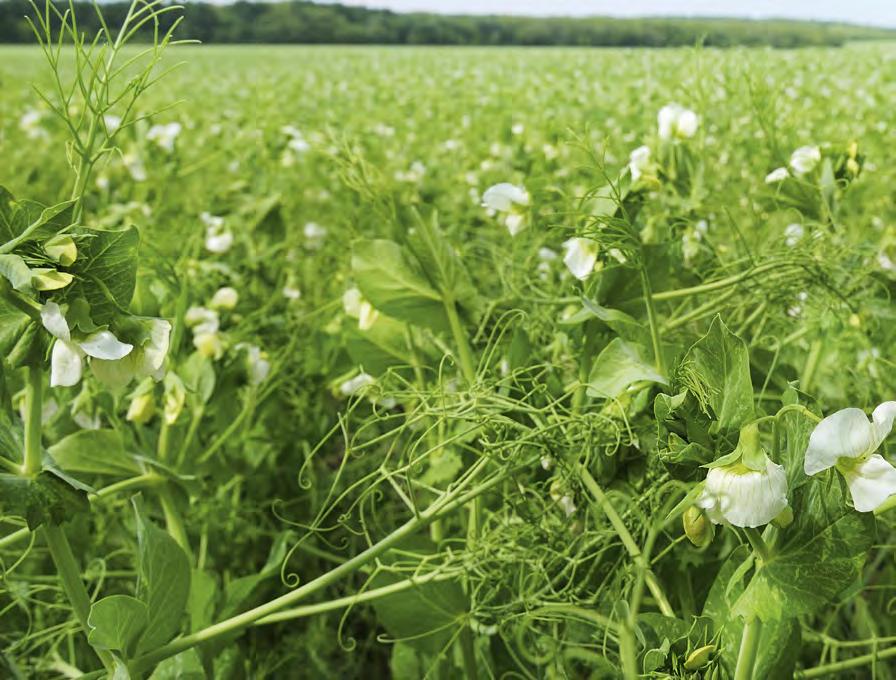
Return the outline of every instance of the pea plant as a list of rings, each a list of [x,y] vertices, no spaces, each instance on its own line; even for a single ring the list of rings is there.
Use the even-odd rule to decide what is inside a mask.
[[[360,140],[331,124],[311,133],[260,117],[259,110],[279,111],[278,93],[214,70],[227,101],[206,120],[154,95],[179,75],[169,59],[197,51],[174,38],[181,8],[154,0],[135,0],[122,23],[87,36],[70,6],[32,5],[31,21],[47,74],[30,94],[39,105],[18,122],[53,178],[35,172],[25,186],[56,188],[27,198],[0,187],[0,640],[3,677],[172,678],[319,677],[470,678],[888,678],[893,657],[891,509],[896,505],[896,471],[886,453],[896,408],[879,349],[892,343],[888,242],[855,245],[856,203],[867,201],[868,165],[855,141],[786,146],[772,126],[771,96],[750,78],[744,95],[769,141],[768,153],[720,197],[721,162],[713,155],[712,88],[689,88],[689,105],[640,100],[659,114],[643,136],[620,130],[628,149],[622,157],[584,131],[542,144],[539,164],[519,122],[504,140],[473,152],[490,158],[465,175],[471,201],[456,201],[458,171],[444,155],[445,173],[414,157],[422,148],[391,149],[395,129],[381,123]],[[334,100],[359,64],[321,69]],[[331,226],[301,220],[315,199],[334,210]],[[412,139],[429,149],[434,117],[421,115]],[[437,153],[454,153],[462,143],[452,138]],[[443,87],[461,77],[444,65]]]

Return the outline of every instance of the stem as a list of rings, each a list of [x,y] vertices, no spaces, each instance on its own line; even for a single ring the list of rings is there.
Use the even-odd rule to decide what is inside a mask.
[[[500,483],[511,472],[505,471],[465,493],[461,493],[463,485],[457,487],[443,496],[415,517],[411,519],[384,538],[349,560],[298,588],[252,609],[175,640],[134,660],[130,666],[133,673],[143,672],[163,660],[202,643],[239,631],[261,619],[298,602],[307,596],[330,585],[359,569],[441,515],[451,512],[467,503],[474,498]],[[487,459],[482,459],[468,479],[472,479],[484,465]]]
[[[825,678],[837,673],[860,667],[866,666],[877,661],[896,657],[896,647],[891,647],[884,650],[870,653],[849,659],[819,666],[802,671],[795,671],[795,678]]]
[[[687,288],[659,292],[653,294],[653,300],[660,301],[674,299],[684,297],[710,292],[733,285],[767,271],[786,266],[794,266],[796,263],[789,263],[773,262],[760,265],[754,268],[726,278]]]
[[[465,680],[478,680],[478,670],[476,662],[475,649],[474,641],[471,630],[468,626],[464,626],[460,633],[459,639],[462,653]]]
[[[27,476],[37,475],[42,469],[42,446],[41,442],[42,416],[42,369],[38,366],[29,366],[28,371],[26,390],[26,422],[24,439],[25,447],[24,463],[22,469],[22,473]]]
[[[811,388],[821,356],[821,352],[823,347],[821,340],[816,339],[811,343],[810,348],[802,374],[800,389],[807,393],[811,392]]]
[[[639,567],[645,569],[645,582],[647,586],[664,616],[673,617],[674,612],[658,581],[653,573],[649,569],[639,547],[632,537],[629,531],[603,491],[586,468],[580,464],[578,468],[582,482],[598,503],[619,536],[629,555]]]
[[[71,547],[64,532],[60,526],[49,524],[44,527],[44,536],[61,581],[64,590],[73,608],[75,614],[86,636],[89,632],[88,619],[91,604],[90,598],[80,576],[80,570],[72,552]],[[114,667],[111,656],[107,651],[94,649],[105,667],[110,670]]]
[[[758,617],[754,617],[753,619],[745,624],[739,652],[736,665],[734,680],[752,680],[753,672],[755,664],[759,641],[761,634],[761,621]]]
[[[640,275],[643,295],[645,303],[654,356],[655,365],[660,374],[665,374],[665,368],[661,342],[659,335],[659,326],[654,302],[654,298],[646,268],[642,258],[640,268]]]
[[[172,495],[169,486],[165,485],[158,489],[157,493],[166,521],[166,527],[168,532],[185,552],[192,563],[192,553],[189,541],[183,520],[179,511],[176,506]]]
[[[762,537],[759,531],[755,528],[750,528],[748,527],[743,529],[744,532],[754,551],[763,563],[767,563],[771,555],[770,549]]]
[[[464,331],[459,318],[454,300],[446,295],[443,299],[444,305],[458,353],[458,358],[463,375],[470,384],[475,380],[476,372],[474,366],[471,350],[466,333]]]
[[[378,599],[389,595],[432,582],[439,582],[453,579],[457,577],[458,573],[441,573],[436,570],[428,574],[418,577],[411,577],[396,583],[344,597],[316,604],[302,606],[275,613],[254,622],[255,626],[265,625],[307,617]]]

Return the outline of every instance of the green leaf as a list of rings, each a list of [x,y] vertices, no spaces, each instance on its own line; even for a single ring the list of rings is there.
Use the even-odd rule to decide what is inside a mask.
[[[25,518],[29,529],[34,530],[42,524],[59,524],[71,518],[74,514],[88,511],[89,505],[86,492],[82,489],[77,488],[51,471],[45,469],[35,477],[31,478],[8,474],[0,474],[0,510]]]
[[[427,654],[438,654],[450,640],[456,636],[463,617],[469,609],[467,598],[458,582],[452,581],[428,582],[428,583],[376,599],[373,603],[378,619],[393,639],[402,641],[417,650]],[[434,547],[426,537],[414,537],[402,543],[400,550],[389,551],[381,558],[385,564],[407,559],[407,552],[417,549],[424,554],[431,554]],[[372,589],[396,583],[406,577],[387,571],[381,571],[371,579],[368,585]]]
[[[644,348],[634,343],[628,343],[620,338],[615,338],[603,350],[594,362],[590,373],[587,392],[589,396],[612,398],[616,398],[634,383],[645,381],[667,384],[666,378],[657,372],[655,368],[643,358],[645,353]]]
[[[441,294],[432,286],[421,271],[410,262],[402,248],[393,241],[381,239],[362,239],[353,244],[352,271],[358,286],[364,296],[375,308],[388,315],[406,322],[440,331],[449,330],[449,325]]]
[[[33,318],[0,296],[0,355],[7,359],[28,329],[32,324]]]
[[[150,676],[150,680],[206,680],[206,675],[199,654],[195,648],[191,648],[161,662]]]
[[[138,230],[134,226],[114,231],[96,230],[84,230],[79,241],[79,257],[70,270],[76,276],[76,280],[67,290],[68,297],[74,298],[83,297],[89,305],[94,323],[101,325],[108,324],[121,312],[127,310],[135,289],[139,238]]]
[[[722,662],[732,675],[734,671],[743,633],[743,620],[732,611],[735,603],[744,590],[742,568],[750,553],[746,546],[741,546],[730,554],[718,573],[705,602],[703,613],[705,618],[712,621],[716,632],[720,634],[721,641],[720,648]],[[775,621],[769,621],[762,626],[754,678],[793,678],[793,672],[800,649],[800,627],[797,618],[790,617]]]
[[[139,495],[133,501],[136,517],[138,549],[138,579],[137,596],[148,606],[149,618],[146,630],[139,641],[138,652],[143,653],[159,646],[170,640],[179,630],[190,592],[191,568],[186,554],[170,535],[150,522],[143,514]]]
[[[625,312],[600,305],[595,301],[582,297],[583,310],[588,314],[589,318],[595,318],[599,320],[625,340],[642,342],[648,336],[644,324]]]
[[[422,272],[443,297],[454,301],[467,311],[475,312],[481,305],[478,293],[461,259],[438,225],[437,217],[434,213],[431,222],[420,218],[416,227],[408,234],[408,245],[416,258]]]
[[[715,431],[737,429],[755,417],[747,344],[727,328],[720,317],[716,315],[708,332],[689,349],[682,361],[675,377],[677,387],[688,390],[695,398],[704,412],[716,419]]]
[[[93,603],[88,618],[89,635],[88,640],[94,647],[122,652],[126,657],[130,656],[138,639],[148,624],[149,614],[146,604],[135,598],[125,595],[112,595]]]
[[[33,291],[32,282],[32,272],[25,262],[20,256],[13,254],[0,254],[0,275],[7,279],[14,290],[29,293]]]
[[[771,558],[760,567],[734,606],[734,613],[748,617],[755,615],[766,621],[811,614],[828,605],[859,576],[873,540],[874,519],[849,509],[840,479],[814,478],[796,493],[794,503],[795,522],[784,530]]]
[[[190,631],[194,632],[210,625],[212,620],[217,592],[217,583],[214,577],[208,572],[194,568],[192,574],[189,598],[187,607],[190,619]]]
[[[49,454],[59,467],[68,472],[76,472],[124,476],[141,473],[141,467],[126,453],[123,437],[118,431],[107,429],[81,430],[67,436],[48,449]]]

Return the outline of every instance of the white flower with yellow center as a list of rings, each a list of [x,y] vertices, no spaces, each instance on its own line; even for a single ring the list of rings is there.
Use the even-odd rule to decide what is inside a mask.
[[[699,123],[699,119],[696,113],[677,104],[669,104],[660,109],[657,120],[659,137],[664,140],[689,138],[695,136]]]
[[[860,512],[873,511],[889,497],[896,493],[896,468],[880,455],[875,453],[891,431],[896,413],[896,401],[889,401],[881,404],[874,410],[870,421],[862,410],[855,408],[843,409],[821,420],[812,432],[805,455],[804,472],[810,476],[834,467],[844,476],[850,491],[855,509]]]
[[[482,197],[482,206],[494,213],[502,213],[504,224],[513,237],[525,228],[525,209],[530,205],[530,197],[528,193],[523,187],[507,183],[500,183],[487,188]]]
[[[586,238],[576,237],[567,240],[562,244],[565,252],[563,260],[570,272],[579,280],[586,280],[594,270],[597,263],[599,245],[596,241]]]

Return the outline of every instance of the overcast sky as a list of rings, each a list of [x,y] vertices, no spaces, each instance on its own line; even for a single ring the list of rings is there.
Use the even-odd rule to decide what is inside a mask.
[[[584,16],[589,15],[637,16],[651,15],[678,16],[732,16],[758,18],[771,17],[843,21],[856,23],[896,27],[896,0],[338,0],[343,4],[391,9],[397,11],[428,11],[446,13],[485,14],[560,15]]]

